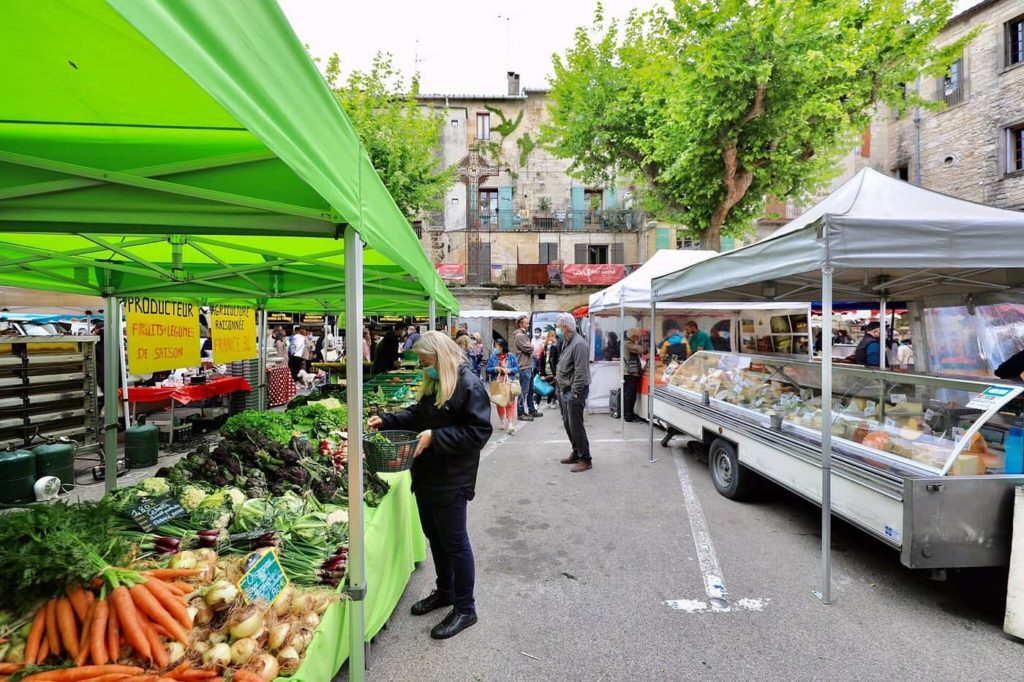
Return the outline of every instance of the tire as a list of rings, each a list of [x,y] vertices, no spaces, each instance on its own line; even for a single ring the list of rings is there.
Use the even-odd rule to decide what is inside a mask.
[[[737,500],[745,499],[749,494],[753,479],[753,474],[739,463],[736,446],[721,438],[713,440],[708,449],[708,464],[713,484],[718,492],[728,499]]]

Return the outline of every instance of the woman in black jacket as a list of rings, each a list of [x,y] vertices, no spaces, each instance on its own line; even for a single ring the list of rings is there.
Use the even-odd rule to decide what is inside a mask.
[[[443,606],[455,606],[440,623],[431,630],[431,638],[442,639],[450,638],[477,622],[474,599],[475,565],[467,529],[467,502],[473,499],[481,451],[492,433],[490,399],[485,385],[471,370],[461,349],[444,332],[424,332],[413,348],[425,370],[416,405],[397,413],[371,417],[368,423],[370,429],[400,429],[420,432],[412,472],[412,484],[424,533],[429,541],[437,575],[436,590],[412,606],[412,615],[423,615]]]

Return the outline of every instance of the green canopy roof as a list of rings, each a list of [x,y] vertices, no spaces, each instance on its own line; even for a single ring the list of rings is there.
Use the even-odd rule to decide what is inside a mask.
[[[283,299],[343,301],[343,230],[356,229],[366,244],[365,294],[367,311],[421,309],[431,297],[443,311],[459,309],[370,163],[351,124],[298,41],[276,3],[185,0],[0,0],[0,218],[0,284],[81,293],[272,301]]]

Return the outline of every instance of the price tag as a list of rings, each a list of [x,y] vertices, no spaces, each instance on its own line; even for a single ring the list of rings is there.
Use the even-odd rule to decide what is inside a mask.
[[[906,394],[894,393],[890,395],[890,398],[894,404],[899,404],[907,402],[907,398]]]
[[[1013,389],[1005,387],[990,386],[984,391],[973,398],[966,406],[968,408],[987,410],[991,407],[1000,402],[1012,393]]]
[[[895,420],[890,417],[886,417],[884,422],[886,426],[892,427],[896,427],[896,423]]]
[[[246,560],[246,572],[237,584],[246,603],[260,602],[268,606],[275,601],[289,581],[278,559],[276,551],[271,550],[262,553],[256,552],[249,555]]]
[[[955,441],[959,442],[963,437],[965,432],[963,428],[957,427],[952,427],[952,434]]]
[[[864,412],[864,416],[874,416],[876,409],[875,403],[871,402],[866,405]]]
[[[930,421],[934,418],[935,414],[935,412],[931,409],[927,409],[924,414],[924,417],[925,421]]]
[[[160,526],[180,517],[187,515],[187,511],[169,494],[154,497],[144,498],[128,513],[144,532],[151,532]]]

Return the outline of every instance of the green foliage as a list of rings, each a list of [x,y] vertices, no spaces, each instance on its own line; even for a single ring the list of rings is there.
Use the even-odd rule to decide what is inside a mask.
[[[390,54],[377,53],[368,72],[353,70],[342,83],[340,57],[334,53],[326,60],[325,77],[353,124],[360,137],[372,163],[400,209],[411,218],[424,211],[439,210],[443,207],[443,195],[457,180],[456,167],[440,167],[437,155],[445,120],[429,108],[420,107],[417,102],[418,83],[414,77],[408,88],[401,73],[394,65]]]
[[[572,160],[571,171],[587,182],[605,183],[621,172],[643,183],[645,205],[660,219],[683,223],[711,248],[718,248],[721,234],[741,236],[769,197],[799,197],[820,190],[870,119],[876,103],[936,107],[903,86],[922,75],[941,76],[974,34],[938,49],[930,45],[952,12],[953,0],[758,0],[676,0],[673,15],[662,9],[631,13],[624,22],[607,21],[599,4],[593,27],[576,29],[574,45],[562,56],[554,56],[551,115],[541,140],[555,155]]]
[[[524,168],[527,164],[530,153],[538,146],[529,133],[524,133],[521,137],[517,139],[517,145],[520,149],[519,166]]]
[[[508,119],[500,109],[485,104],[484,107],[487,111],[496,115],[502,121],[497,125],[492,125],[490,129],[492,133],[497,133],[503,138],[510,136],[519,127],[524,115],[524,111],[520,110],[514,120]]]

